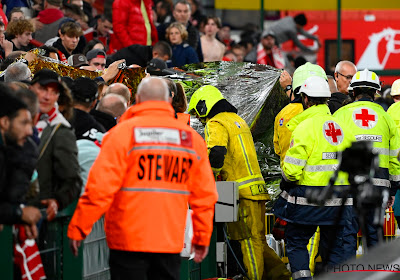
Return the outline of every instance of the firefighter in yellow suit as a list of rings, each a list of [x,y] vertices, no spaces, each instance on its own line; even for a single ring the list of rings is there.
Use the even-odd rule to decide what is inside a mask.
[[[265,202],[270,199],[259,166],[251,132],[246,122],[237,115],[237,109],[227,101],[216,87],[208,85],[200,88],[193,95],[190,101],[188,111],[199,119],[205,126],[205,138],[208,150],[209,158],[214,175],[223,181],[236,181],[239,189],[239,221],[228,224],[228,232],[231,239],[240,241],[243,256],[243,260],[249,279],[253,280],[264,279],[290,279],[290,273],[281,260],[266,243],[265,232]]]

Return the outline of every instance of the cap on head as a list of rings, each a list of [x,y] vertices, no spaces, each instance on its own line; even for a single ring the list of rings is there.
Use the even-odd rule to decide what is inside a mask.
[[[225,99],[221,93],[216,87],[209,85],[205,85],[200,88],[194,92],[191,98],[190,103],[187,111],[191,114],[196,114],[200,117],[206,117],[209,113],[214,105],[219,101]]]
[[[86,56],[87,60],[89,61],[95,58],[105,58],[106,60],[106,54],[103,50],[99,49],[93,49],[87,53]]]
[[[45,86],[49,84],[54,83],[58,84],[60,89],[61,89],[61,79],[59,75],[55,72],[49,69],[43,69],[35,73],[35,74],[31,82],[32,85],[38,83],[43,86]]]
[[[266,29],[268,30],[264,30],[262,34],[261,38],[266,38],[264,37],[270,36],[276,39],[276,35],[274,31],[270,30]]]
[[[317,76],[312,76],[308,78],[307,78],[305,82],[301,87],[299,92],[305,94],[310,97],[331,97],[331,94],[328,83],[324,78]]]
[[[313,76],[317,76],[321,77],[327,81],[327,77],[325,72],[323,68],[318,65],[308,62],[303,65],[297,68],[294,73],[293,76],[293,80],[292,84],[293,90],[295,90],[299,87],[300,87],[305,83],[306,79]]]
[[[378,75],[374,72],[367,70],[369,69],[365,69],[362,71],[358,71],[353,77],[351,81],[350,85],[353,89],[362,87],[365,88],[370,88],[378,90],[381,90],[381,87]]]
[[[75,100],[88,103],[93,101],[97,98],[98,94],[98,90],[97,83],[89,78],[84,77],[80,77],[76,79],[73,82],[71,89],[73,96]]]
[[[69,55],[67,62],[67,63],[73,67],[75,67],[88,66],[89,64],[85,56],[86,55],[80,54],[74,54],[70,56]]]
[[[398,79],[394,81],[391,88],[391,93],[390,91],[391,96],[393,96],[400,95],[400,79]]]
[[[148,68],[150,68],[150,70],[162,70],[167,68],[167,65],[165,61],[161,59],[157,58],[154,58],[150,60],[148,64]]]

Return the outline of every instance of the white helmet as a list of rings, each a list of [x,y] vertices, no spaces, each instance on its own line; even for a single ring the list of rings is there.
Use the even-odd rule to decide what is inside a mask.
[[[362,70],[364,71],[358,71],[353,77],[351,81],[350,85],[353,89],[358,87],[371,88],[378,90],[381,90],[381,87],[378,75],[375,73],[366,69]]]
[[[307,78],[305,82],[301,87],[299,93],[303,93],[310,97],[331,97],[331,94],[328,83],[325,79],[319,76],[312,76],[308,78]]]
[[[393,96],[400,95],[400,79],[398,79],[394,81],[391,88],[391,93],[390,91],[391,96]]]

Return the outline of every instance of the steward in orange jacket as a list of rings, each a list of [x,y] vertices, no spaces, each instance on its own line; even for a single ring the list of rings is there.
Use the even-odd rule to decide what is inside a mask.
[[[100,153],[90,171],[85,191],[80,199],[68,229],[68,236],[71,240],[74,254],[79,244],[78,240],[83,240],[90,232],[93,224],[105,213],[105,227],[108,245],[111,250],[110,261],[111,270],[113,269],[111,256],[114,250],[134,252],[179,254],[183,247],[186,216],[189,203],[192,210],[193,232],[192,247],[196,253],[195,260],[199,262],[206,256],[213,227],[212,222],[217,195],[214,178],[209,162],[205,143],[201,136],[189,126],[176,119],[173,108],[168,102],[168,93],[165,82],[158,78],[147,78],[142,81],[137,94],[137,104],[130,108],[122,117],[120,123],[105,135]],[[131,275],[136,275],[137,279],[142,279],[135,270]],[[159,275],[150,279],[163,278]],[[164,99],[164,85],[166,90]]]

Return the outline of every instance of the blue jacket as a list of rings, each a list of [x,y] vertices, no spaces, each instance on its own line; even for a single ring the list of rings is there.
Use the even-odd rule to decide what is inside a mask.
[[[172,48],[172,55],[171,62],[168,62],[168,67],[178,67],[182,66],[186,64],[194,63],[198,63],[199,61],[198,57],[195,51],[190,45],[186,43],[183,43],[179,45],[173,45]]]

